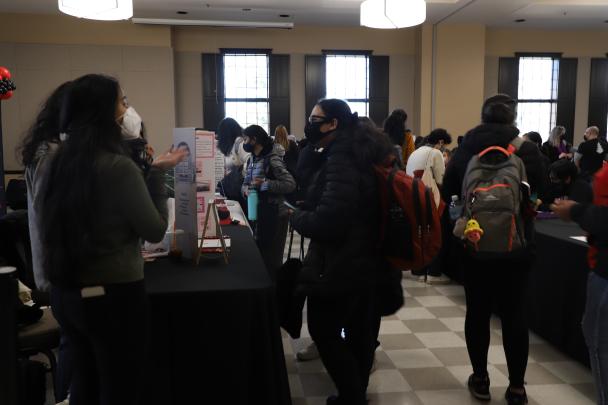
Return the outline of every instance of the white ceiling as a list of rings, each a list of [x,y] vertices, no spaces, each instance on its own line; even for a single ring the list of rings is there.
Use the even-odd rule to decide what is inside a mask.
[[[320,25],[355,26],[359,25],[359,6],[362,0],[134,0],[134,13],[136,17],[179,18],[216,20],[267,21],[293,21],[297,25]],[[490,26],[506,27],[510,26],[570,29],[586,28],[591,29],[608,29],[608,0],[427,0],[427,14],[429,22],[437,22],[465,5],[466,7],[452,16],[446,21],[463,23],[468,22],[481,23]],[[0,12],[39,13],[59,13],[57,9],[57,0],[0,0]],[[187,11],[188,15],[183,16],[175,14],[179,10]],[[514,19],[527,19],[524,23],[515,23]],[[279,17],[279,14],[289,14],[287,18]]]

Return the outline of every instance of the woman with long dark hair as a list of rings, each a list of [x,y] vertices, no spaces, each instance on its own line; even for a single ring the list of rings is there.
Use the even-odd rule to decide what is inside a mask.
[[[403,109],[396,109],[388,116],[384,122],[384,133],[387,134],[390,139],[393,143],[399,157],[399,161],[402,167],[406,166],[410,155],[414,152],[415,148],[414,140],[410,130],[406,130],[407,114]]]
[[[292,225],[297,232],[311,240],[300,278],[300,291],[308,296],[308,325],[311,336],[317,346],[322,360],[338,391],[338,396],[328,397],[327,404],[366,405],[366,391],[375,350],[379,319],[375,304],[375,290],[381,258],[376,248],[380,231],[379,198],[373,164],[382,162],[393,150],[383,134],[377,134],[373,128],[359,120],[343,100],[327,99],[319,102],[312,111],[305,131],[307,139],[319,151],[321,160],[314,173],[305,200],[291,217]],[[342,329],[346,335],[342,339]]]
[[[53,91],[42,107],[22,142],[20,148],[22,164],[25,168],[25,178],[27,190],[28,221],[32,259],[32,268],[37,289],[41,291],[47,291],[51,288],[49,281],[44,270],[44,257],[42,249],[40,221],[40,213],[44,203],[43,199],[46,192],[49,168],[60,141],[59,134],[59,119],[62,102],[70,82],[66,82]],[[72,375],[72,364],[71,353],[64,333],[62,333],[59,351],[55,384],[55,399],[60,402],[67,398]]]
[[[67,337],[74,357],[74,369],[70,397],[70,404],[137,404],[141,387],[147,340],[147,302],[143,279],[143,260],[140,252],[141,238],[155,243],[163,239],[167,226],[166,192],[164,188],[163,171],[175,166],[184,156],[184,152],[169,152],[156,159],[146,177],[125,152],[121,142],[121,124],[126,108],[118,81],[109,77],[90,73],[70,83],[62,104],[59,129],[63,135],[51,164],[41,217],[42,239],[45,260],[44,267],[51,284],[51,301],[53,312]]]
[[[218,148],[225,158],[225,175],[220,183],[222,192],[225,197],[240,202],[243,209],[246,209],[245,201],[243,200],[240,192],[243,181],[243,169],[250,155],[243,148],[244,143],[243,136],[243,129],[235,119],[226,116],[219,124],[216,133],[216,137],[218,144]]]

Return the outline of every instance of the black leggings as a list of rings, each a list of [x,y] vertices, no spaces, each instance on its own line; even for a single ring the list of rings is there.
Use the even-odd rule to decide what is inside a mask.
[[[525,314],[525,296],[528,283],[529,264],[525,262],[505,260],[497,261],[479,261],[467,258],[464,264],[465,286],[467,308],[465,326],[465,330],[467,347],[474,372],[478,376],[487,375],[487,360],[490,341],[490,318],[494,309],[500,317],[502,324],[502,336],[509,374],[510,385],[519,388],[524,387],[524,377],[528,360],[529,341],[527,320]]]
[[[366,404],[366,392],[375,351],[377,335],[376,318],[372,292],[371,293],[337,297],[333,299],[325,299],[314,297],[308,297],[308,325],[311,336],[318,348],[323,363],[337,388],[341,403],[352,405]],[[345,339],[341,336],[343,328]]]
[[[148,336],[148,312],[147,299],[143,281],[105,286],[105,295],[91,298],[82,298],[80,289],[65,289],[53,286],[51,292],[51,302],[54,315],[61,326],[67,340],[73,361],[73,371],[70,392],[70,405],[138,405],[141,391],[146,360]]]

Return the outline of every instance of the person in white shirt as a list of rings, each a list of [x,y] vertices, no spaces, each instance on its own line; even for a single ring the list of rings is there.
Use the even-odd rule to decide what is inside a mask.
[[[409,158],[406,167],[406,173],[411,176],[416,178],[420,178],[433,192],[435,199],[436,206],[439,207],[440,199],[440,194],[439,190],[442,184],[445,171],[445,164],[442,149],[452,141],[451,135],[444,129],[434,129],[426,138],[426,144],[415,150]],[[411,276],[419,281],[431,284],[442,284],[449,283],[450,279],[441,273],[441,259],[439,256],[431,265],[418,272],[412,272]]]
[[[446,145],[450,144],[452,140],[451,135],[444,129],[434,129],[426,138],[426,144],[414,151],[408,160],[406,168],[406,173],[413,177],[422,178],[425,170],[429,168],[433,179],[437,187],[441,187],[445,170],[445,164],[443,154],[441,150]],[[435,188],[430,184],[426,184],[427,187]]]

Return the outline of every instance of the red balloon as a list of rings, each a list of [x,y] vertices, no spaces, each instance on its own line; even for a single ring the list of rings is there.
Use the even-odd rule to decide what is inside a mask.
[[[0,99],[5,100],[7,100],[11,98],[13,94],[13,92],[12,90],[5,93],[5,94],[0,96]]]
[[[2,66],[0,66],[0,78],[5,79],[9,79],[11,78],[11,74],[9,70],[6,68]]]

